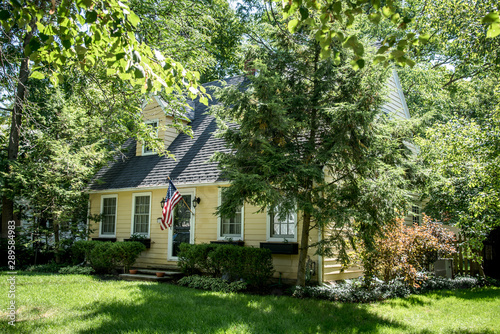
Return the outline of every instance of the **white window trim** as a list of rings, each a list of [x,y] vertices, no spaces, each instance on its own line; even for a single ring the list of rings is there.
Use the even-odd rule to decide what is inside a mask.
[[[131,236],[134,232],[134,220],[136,204],[136,197],[141,196],[148,196],[150,197],[149,210],[149,221],[148,232],[147,234],[141,233],[140,234],[144,235],[148,238],[150,238],[151,228],[151,219],[152,199],[152,193],[150,192],[144,192],[142,193],[133,193],[132,196],[132,204],[131,227],[130,234]]]
[[[244,225],[245,218],[244,220],[245,214],[245,205],[242,205],[241,212],[241,235],[239,236],[233,236],[227,237],[221,236],[222,229],[221,227],[222,223],[222,219],[220,215],[217,218],[217,240],[225,241],[226,240],[230,239],[234,241],[243,241],[244,239],[244,229],[245,223]],[[219,188],[218,197],[218,205],[219,207],[222,203],[222,188]]]
[[[159,120],[160,119],[151,119],[153,120],[148,120],[144,122],[147,125],[155,123],[157,124],[156,129],[156,135],[158,138],[158,130],[160,125]],[[146,146],[144,142],[142,144],[142,155],[145,156],[158,154],[153,150],[151,151],[145,151]]]
[[[266,241],[275,242],[284,242],[285,238],[288,242],[297,242],[297,234],[298,216],[297,212],[294,212],[295,217],[294,236],[293,238],[281,237],[272,237],[271,234],[271,220],[270,216],[269,211],[270,210],[266,209]]]
[[[110,194],[108,195],[101,195],[100,208],[100,212],[101,216],[103,213],[103,207],[104,199],[109,198],[116,198],[115,217],[115,223],[114,234],[102,234],[102,221],[99,222],[99,237],[102,238],[116,238],[117,223],[118,213],[118,195],[116,194]]]

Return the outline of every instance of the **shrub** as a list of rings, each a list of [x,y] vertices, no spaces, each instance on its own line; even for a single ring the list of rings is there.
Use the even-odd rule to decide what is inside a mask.
[[[130,266],[134,264],[142,251],[146,250],[146,246],[140,242],[135,241],[131,242],[115,242],[112,248],[112,252],[116,262],[124,267],[124,270],[128,270]]]
[[[95,272],[101,274],[111,273],[114,268],[118,266],[122,266],[127,269],[134,264],[141,252],[147,248],[141,243],[136,241],[134,242],[113,242],[91,241],[78,241],[72,246],[73,257],[76,259],[86,259]]]
[[[59,269],[59,274],[64,274],[83,275],[89,275],[93,273],[95,271],[90,267],[72,266],[68,266]]]
[[[186,244],[181,244],[179,256],[179,265],[182,271],[188,275],[202,271],[214,277],[226,277],[230,280],[237,280],[241,278],[253,286],[264,286],[272,276],[274,271],[272,261],[272,256],[270,251],[266,249],[242,247],[231,245],[201,244],[194,245]]]
[[[207,277],[196,275],[181,278],[178,282],[179,285],[186,286],[191,288],[207,290],[219,292],[223,292],[227,293],[234,292],[239,292],[244,290],[247,288],[247,284],[245,282],[241,281],[228,282],[220,278]]]
[[[74,243],[71,248],[72,260],[73,263],[76,264],[84,262],[85,260],[89,260],[91,251],[96,245],[100,243],[100,241],[85,240],[81,240]]]
[[[396,223],[387,227],[382,236],[375,239],[376,248],[371,250],[362,246],[359,253],[365,272],[366,278],[377,277],[387,282],[401,276],[409,285],[417,287],[418,285],[417,272],[428,269],[429,265],[437,260],[438,256],[450,255],[456,252],[454,245],[454,237],[453,233],[448,231],[439,224],[431,221],[429,217],[424,216],[424,221],[422,225],[405,226],[403,218],[397,220]]]
[[[356,279],[314,287],[307,286],[303,287],[298,286],[294,288],[293,296],[299,298],[309,298],[324,299],[334,301],[356,303],[360,302],[364,303],[368,302],[379,301],[392,298],[403,298],[413,294],[424,293],[433,290],[444,290],[467,289],[489,285],[493,284],[484,278],[465,276],[461,276],[451,279],[439,277],[434,277],[428,278],[424,275],[419,273],[421,284],[418,288],[409,286],[404,280],[400,278],[388,281],[388,283],[374,277],[368,285],[363,278]]]
[[[112,273],[113,269],[118,265],[112,249],[115,243],[107,242],[102,242],[96,241],[96,243],[91,249],[89,257],[87,258],[92,268],[99,274],[107,274]]]
[[[210,252],[214,251],[216,245],[210,244],[199,244],[195,245],[186,243],[180,243],[179,250],[178,265],[183,273],[190,275],[197,274],[203,271],[213,276],[216,276],[220,274],[219,270],[221,268],[215,264],[209,265],[208,256]]]

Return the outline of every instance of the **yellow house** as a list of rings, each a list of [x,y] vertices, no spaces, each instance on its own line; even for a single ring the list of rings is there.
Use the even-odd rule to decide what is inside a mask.
[[[173,128],[166,127],[172,120],[168,105],[157,96],[143,108],[143,118],[146,123],[158,128],[158,136],[163,139],[168,150],[175,155],[175,159],[159,156],[140,143],[133,140],[127,141],[128,153],[100,171],[89,188],[90,200],[89,206],[91,214],[101,214],[102,220],[90,227],[94,230],[93,239],[119,241],[130,238],[132,234],[141,234],[150,241],[150,247],[137,259],[136,266],[147,268],[158,268],[175,265],[178,259],[178,244],[183,243],[238,242],[247,247],[264,247],[272,249],[275,275],[287,279],[295,279],[298,265],[298,243],[297,236],[301,234],[301,224],[299,215],[289,215],[284,221],[264,212],[257,213],[257,208],[246,204],[232,218],[221,218],[214,214],[221,201],[221,188],[230,184],[222,179],[216,163],[207,161],[217,151],[226,150],[223,140],[213,137],[217,127],[215,119],[206,113],[208,107],[200,103],[190,102],[191,110],[186,114],[193,132],[193,138],[176,132]],[[333,259],[326,259],[314,254],[315,250],[310,248],[308,264],[313,280],[321,282],[361,276],[361,268],[355,267],[341,272],[341,266]],[[184,198],[175,208],[173,227],[162,231],[159,222],[162,212],[161,200],[166,196],[169,176]],[[388,83],[390,90],[388,103],[383,107],[384,111],[402,118],[410,118],[396,72],[394,71]],[[322,238],[324,232],[316,230],[310,233],[312,244]],[[236,85],[244,81],[244,76],[226,79],[228,84]]]

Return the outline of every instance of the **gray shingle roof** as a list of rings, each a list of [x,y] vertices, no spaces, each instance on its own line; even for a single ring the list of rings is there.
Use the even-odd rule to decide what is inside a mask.
[[[141,156],[135,156],[136,148],[136,140],[129,139],[125,144],[128,150],[125,156],[120,157],[106,167],[100,170],[89,186],[89,191],[97,191],[113,189],[153,187],[166,185],[168,175],[176,185],[217,182],[222,180],[216,163],[208,161],[213,154],[218,151],[227,151],[223,139],[213,137],[217,127],[215,118],[205,113],[208,107],[194,100],[189,106],[194,107],[194,119],[190,125],[193,131],[193,138],[183,134],[178,135],[168,148],[171,153],[175,155],[175,159],[155,155]],[[224,80],[230,85],[239,85],[246,79],[243,75]],[[219,82],[212,82],[203,85],[209,90],[209,86],[220,86]],[[218,102],[212,96],[213,100],[209,101],[209,106]]]

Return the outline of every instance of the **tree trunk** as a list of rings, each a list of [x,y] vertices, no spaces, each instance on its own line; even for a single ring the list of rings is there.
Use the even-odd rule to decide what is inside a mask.
[[[311,218],[311,214],[308,212],[304,212],[300,245],[299,259],[297,273],[297,286],[305,286],[306,268],[306,264],[309,246],[309,237]]]
[[[11,173],[11,164],[17,160],[19,151],[20,135],[21,124],[22,122],[23,107],[27,91],[27,84],[29,76],[29,57],[26,57],[21,60],[17,87],[12,115],[8,149],[8,155],[7,174]],[[7,195],[4,191],[2,195],[2,216],[1,233],[2,237],[7,237],[8,233],[8,221],[16,221],[16,226],[20,226],[20,222],[14,211],[14,202],[15,192],[12,186],[7,181],[4,187],[10,191]],[[36,28],[36,19],[33,19],[30,24],[31,28],[31,31],[26,33],[23,43],[23,53],[24,50],[31,40]]]
[[[53,224],[54,240],[54,249],[55,261],[58,265],[59,264],[61,263],[60,250],[60,237],[59,233],[60,233],[59,223],[54,220]]]

